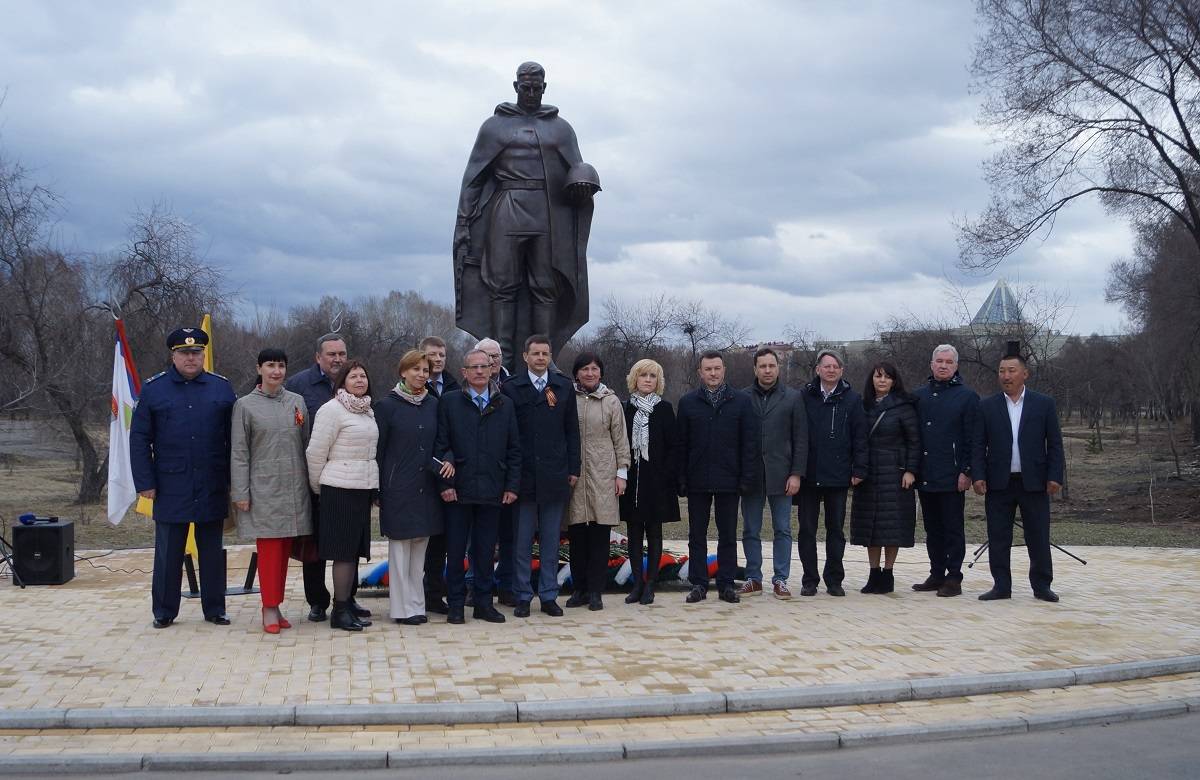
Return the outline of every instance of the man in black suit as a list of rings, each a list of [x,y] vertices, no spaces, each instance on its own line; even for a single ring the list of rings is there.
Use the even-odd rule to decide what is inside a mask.
[[[448,607],[443,597],[448,594],[444,573],[446,569],[447,551],[446,533],[429,536],[424,561],[424,588],[427,611],[446,615]],[[459,384],[445,369],[447,356],[445,340],[435,336],[429,336],[420,341],[419,348],[430,363],[430,373],[425,388],[434,396],[440,399],[447,393],[459,389]]]
[[[1030,561],[1029,579],[1036,599],[1057,603],[1058,597],[1050,588],[1053,577],[1049,532],[1050,514],[1049,498],[1061,489],[1065,469],[1063,444],[1054,399],[1026,388],[1029,370],[1016,342],[1010,342],[1007,353],[1000,363],[998,374],[1002,391],[982,401],[973,458],[974,489],[977,494],[984,495],[989,547],[989,566],[994,582],[993,587],[978,598],[986,601],[1010,598],[1012,585],[1010,557],[1016,509],[1020,509]]]

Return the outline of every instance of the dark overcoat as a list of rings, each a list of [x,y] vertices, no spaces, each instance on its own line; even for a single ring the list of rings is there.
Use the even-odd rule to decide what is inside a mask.
[[[572,382],[561,374],[549,370],[546,375],[547,383],[545,390],[539,394],[526,371],[515,374],[502,385],[502,393],[513,401],[521,442],[522,464],[519,497],[520,502],[552,503],[569,502],[571,489],[567,476],[579,476],[581,471],[580,436],[575,392]]]
[[[914,400],[888,395],[867,411],[869,467],[867,478],[853,489],[851,520],[851,543],[855,545],[913,547],[916,520],[915,490],[902,488],[902,476],[907,471],[917,476],[921,457],[919,420]]]
[[[379,430],[377,457],[379,469],[380,531],[386,537],[393,540],[418,539],[442,533],[443,527],[442,507],[437,472],[440,467],[433,459],[435,438],[437,433],[439,399],[427,392],[419,404],[412,403],[392,391],[374,404],[374,417]]]
[[[635,518],[645,524],[680,521],[680,509],[677,495],[675,455],[674,447],[675,443],[676,418],[672,405],[664,400],[656,404],[649,418],[648,430],[650,461],[634,458],[629,470],[626,490],[619,500],[620,519],[627,524]],[[632,422],[638,408],[626,401],[624,408],[627,435],[632,442]]]
[[[972,475],[972,447],[976,432],[979,398],[975,391],[968,387],[957,373],[944,383],[931,377],[926,383],[914,391],[919,415],[922,440],[922,458],[918,488],[925,492],[953,492],[958,490],[957,483],[959,474]]]
[[[842,379],[827,399],[822,396],[820,381],[815,380],[805,386],[803,393],[808,419],[808,433],[809,451],[805,484],[810,487],[849,487],[851,477],[865,478],[868,473],[867,428],[861,396],[853,390],[846,380]]]
[[[756,462],[758,470],[754,478],[754,493],[771,496],[786,494],[786,481],[792,476],[805,477],[808,453],[808,429],[806,408],[799,392],[778,382],[769,390],[764,391],[756,382],[746,389],[759,420],[759,447]]]
[[[504,491],[519,493],[521,480],[522,452],[514,405],[511,400],[493,388],[487,404],[481,412],[466,388],[445,393],[439,403],[438,432],[434,447],[435,457],[453,462],[456,471],[453,477],[442,481],[441,488],[455,488],[458,503],[500,505]]]
[[[155,489],[153,519],[157,522],[186,524],[221,520],[227,517],[230,504],[230,457],[232,408],[237,398],[228,380],[214,373],[204,372],[188,381],[172,366],[145,382],[133,415],[130,433],[130,459],[135,488],[138,492]]]
[[[311,366],[288,377],[284,384],[285,389],[298,394],[303,397],[308,412],[310,429],[321,406],[333,398],[333,390],[331,377],[323,374],[318,363],[313,363]]]
[[[751,493],[754,489],[753,481],[757,472],[756,459],[758,448],[758,419],[745,392],[726,386],[716,404],[711,403],[703,386],[692,391],[680,398],[676,440],[679,494],[696,493]]]

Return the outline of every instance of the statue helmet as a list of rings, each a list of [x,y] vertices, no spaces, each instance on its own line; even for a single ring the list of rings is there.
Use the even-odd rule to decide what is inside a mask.
[[[574,184],[579,183],[586,183],[592,185],[597,192],[602,189],[600,185],[598,174],[593,166],[585,162],[580,162],[571,166],[567,173],[564,187],[569,187]]]

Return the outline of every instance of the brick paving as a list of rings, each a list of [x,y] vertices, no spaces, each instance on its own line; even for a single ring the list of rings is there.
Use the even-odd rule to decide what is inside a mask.
[[[983,603],[975,599],[991,582],[978,568],[967,573],[964,597],[945,599],[907,589],[924,574],[913,550],[901,558],[895,594],[865,596],[852,587],[844,599],[826,595],[783,602],[762,594],[732,606],[711,597],[698,605],[684,605],[682,591],[663,591],[652,607],[628,606],[617,593],[607,595],[603,611],[572,610],[557,620],[539,614],[499,626],[472,621],[453,627],[435,614],[424,627],[397,626],[385,618],[387,599],[360,598],[380,619],[360,635],[306,622],[298,566],[290,582],[285,610],[297,628],[273,636],[262,633],[257,596],[230,596],[227,603],[233,626],[218,627],[202,622],[198,600],[185,601],[178,623],[165,631],[150,628],[149,576],[105,572],[79,562],[76,579],[62,587],[1,588],[0,695],[4,708],[203,705],[346,704],[527,700],[744,690],[954,674],[1035,670],[1200,653],[1200,579],[1200,551],[1170,549],[1080,548],[1089,565],[1056,559],[1060,604],[1043,604],[1019,588],[1011,601]],[[96,561],[111,568],[150,569],[148,551],[120,552]],[[249,550],[230,552],[230,582],[237,581]],[[851,558],[847,585],[856,587],[867,564]]]

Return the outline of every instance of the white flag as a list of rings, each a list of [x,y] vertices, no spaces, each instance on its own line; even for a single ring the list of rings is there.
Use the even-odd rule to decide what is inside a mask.
[[[109,522],[115,525],[120,523],[129,507],[137,498],[130,461],[129,448],[129,438],[133,409],[136,402],[136,378],[131,372],[132,360],[125,353],[127,347],[124,341],[122,323],[118,322],[118,331],[115,343],[111,407],[107,499],[107,513]]]

